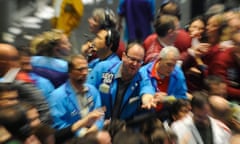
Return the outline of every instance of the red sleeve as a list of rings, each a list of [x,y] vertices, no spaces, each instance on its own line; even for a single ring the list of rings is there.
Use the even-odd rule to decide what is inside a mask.
[[[229,48],[229,49],[222,51],[216,54],[209,64],[208,69],[208,75],[218,75],[220,76],[226,81],[227,85],[227,89],[228,95],[230,99],[239,99],[240,101],[240,89],[232,87],[229,85],[228,70],[228,69],[232,67],[236,67],[238,65],[236,65],[231,53],[233,49]]]

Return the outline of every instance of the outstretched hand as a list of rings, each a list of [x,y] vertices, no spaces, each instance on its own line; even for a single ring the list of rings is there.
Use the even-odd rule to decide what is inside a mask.
[[[90,126],[94,123],[97,121],[95,120],[97,120],[103,116],[104,116],[104,111],[105,113],[106,109],[105,107],[101,107],[101,108],[95,110],[91,112],[85,117],[82,119],[85,123],[84,125],[86,126]]]
[[[142,97],[142,106],[141,107],[145,109],[148,109],[155,108],[157,103],[156,102],[155,98],[153,98],[155,97],[149,94],[144,94]]]

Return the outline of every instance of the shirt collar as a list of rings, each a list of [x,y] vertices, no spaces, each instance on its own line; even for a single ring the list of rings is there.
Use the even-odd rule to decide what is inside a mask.
[[[122,78],[122,72],[121,74],[122,68],[122,64],[121,64],[117,72],[115,77],[116,79],[121,78]]]
[[[158,74],[157,71],[157,62],[156,60],[152,68],[151,73],[151,77],[155,78],[156,80],[160,80],[161,79]]]

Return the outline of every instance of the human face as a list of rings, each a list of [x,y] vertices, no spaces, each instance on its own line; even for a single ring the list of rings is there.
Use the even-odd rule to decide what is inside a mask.
[[[200,39],[204,31],[205,24],[204,24],[202,20],[198,19],[194,21],[190,24],[188,31],[189,29],[189,33],[191,37],[195,38],[195,37],[199,39]]]
[[[89,27],[89,31],[96,34],[100,29],[99,17],[97,16],[93,16],[88,19]]]
[[[183,118],[187,115],[188,115],[189,112],[189,108],[186,106],[182,106],[179,110],[177,114],[173,116],[174,118],[174,120],[179,120]]]
[[[217,95],[225,97],[227,96],[227,87],[226,83],[222,83],[224,82],[210,85],[210,89],[211,88],[209,92],[209,93],[213,95]]]
[[[232,31],[239,31],[240,29],[240,19],[238,18],[234,18],[228,21],[228,25],[234,30]]]
[[[171,29],[169,30],[168,31],[168,35],[167,33],[166,38],[169,42],[169,44],[173,44],[175,41],[178,33],[176,29]]]
[[[30,72],[32,70],[31,59],[29,56],[21,56],[20,60],[21,66],[21,70],[26,72]]]
[[[159,59],[158,61],[157,68],[157,72],[162,75],[165,76],[169,76],[172,72],[175,66],[177,60],[174,54],[173,53],[169,53],[167,57],[163,59]]]
[[[1,74],[5,74],[10,68],[16,68],[20,67],[19,56],[18,52],[15,48],[11,48],[7,49],[8,48],[2,47],[0,47],[0,48],[4,48],[6,49],[1,50],[4,52],[0,52],[1,53],[0,62],[0,72]]]
[[[198,108],[194,107],[193,106],[192,111],[194,115],[193,117],[194,123],[200,127],[205,127],[209,124],[209,120],[208,116],[210,109],[208,105],[206,104],[202,107],[204,108]]]
[[[1,92],[0,103],[0,107],[11,106],[17,104],[19,102],[18,99],[18,92],[14,90],[10,91],[5,91]]]
[[[97,34],[93,41],[93,45],[94,44],[97,55],[99,56],[103,53],[106,53],[106,48],[107,48],[106,44],[106,40],[107,32],[106,30],[100,30]]]
[[[72,63],[73,63],[73,67],[70,71],[70,78],[74,83],[79,84],[83,84],[86,80],[88,72],[88,65],[86,60],[85,59],[75,58]]]
[[[207,28],[207,33],[208,37],[214,36],[218,35],[218,32],[220,25],[218,21],[216,16],[212,16],[212,18],[211,16],[207,22],[207,25],[206,30]]]
[[[30,125],[33,129],[34,128],[40,125],[41,123],[41,121],[39,117],[39,114],[36,108],[31,108],[33,109],[28,110],[26,114],[28,119],[30,123]]]
[[[69,41],[68,37],[67,37],[64,33],[59,41],[57,46],[56,47],[56,52],[58,56],[68,56],[70,54],[72,45],[71,44]]]
[[[134,45],[129,49],[127,53],[125,51],[122,56],[123,65],[122,72],[124,76],[124,73],[126,77],[131,78],[135,75],[141,66],[143,62],[144,58],[144,50],[141,46],[136,44],[137,45]]]

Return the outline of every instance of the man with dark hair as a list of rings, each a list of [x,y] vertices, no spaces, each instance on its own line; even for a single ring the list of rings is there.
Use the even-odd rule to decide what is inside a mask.
[[[28,139],[33,136],[31,132],[32,132],[32,130],[28,123],[28,121],[27,117],[23,108],[22,108],[18,105],[13,105],[11,106],[5,107],[0,109],[0,123],[11,133],[13,137],[18,139],[24,142]],[[34,141],[38,141],[39,140],[35,137]],[[33,140],[32,142],[34,142]]]
[[[17,104],[20,101],[18,100],[19,96],[17,86],[13,83],[0,83],[0,108],[3,107],[4,107]]]
[[[156,60],[157,57],[159,53],[164,47],[169,46],[174,46],[179,49],[180,53],[181,53],[187,50],[191,45],[191,39],[189,35],[185,32],[182,32],[181,28],[180,30],[179,27],[179,21],[176,16],[164,14],[155,19],[154,25],[155,31],[157,33],[152,34],[145,39],[143,45],[146,51],[145,63]]]
[[[202,92],[197,92],[193,93],[193,98],[191,102],[193,116],[187,116],[187,117],[175,122],[172,124],[172,128],[177,135],[178,137],[178,141],[180,142],[184,142],[187,144],[225,144],[229,142],[229,139],[231,135],[231,131],[226,125],[210,116],[209,117],[210,109],[208,101],[208,96],[206,93]]]
[[[53,117],[54,122],[53,126],[58,129],[66,128],[74,123],[78,120],[85,117],[90,112],[96,109],[101,107],[101,101],[99,93],[95,87],[89,84],[86,84],[85,82],[88,72],[88,68],[87,61],[84,56],[80,55],[75,55],[71,57],[69,64],[69,70],[68,72],[69,76],[69,80],[59,87],[52,92],[50,97],[49,102],[51,106],[51,113]],[[81,129],[78,134],[81,135],[85,134],[87,132],[94,131],[102,128],[103,124],[102,118],[92,125]]]
[[[88,18],[89,27],[89,31],[93,34],[96,35],[102,30],[113,29],[117,28],[116,27],[117,18],[113,10],[109,8],[96,8],[92,11],[92,15]],[[96,54],[95,50],[93,49],[93,45],[95,44],[92,44],[93,38],[88,38],[87,42],[81,46],[81,53],[86,56],[87,56],[88,60],[89,63],[98,57]],[[115,51],[117,55],[121,58],[123,51],[124,53],[125,48],[125,44],[120,39],[119,44],[119,45],[116,51]],[[118,40],[113,40],[116,41]]]
[[[204,85],[205,89],[209,94],[210,95],[216,95],[221,96],[225,98],[227,98],[227,84],[220,76],[214,75],[210,75],[205,78],[204,79]]]
[[[96,36],[93,41],[93,48],[96,52],[96,54],[98,57],[98,58],[91,61],[88,65],[90,69],[94,69],[95,66],[101,62],[106,61],[111,61],[112,63],[120,61],[120,60],[116,53],[117,50],[119,45],[120,35],[118,31],[114,29],[101,29],[96,35]]]

